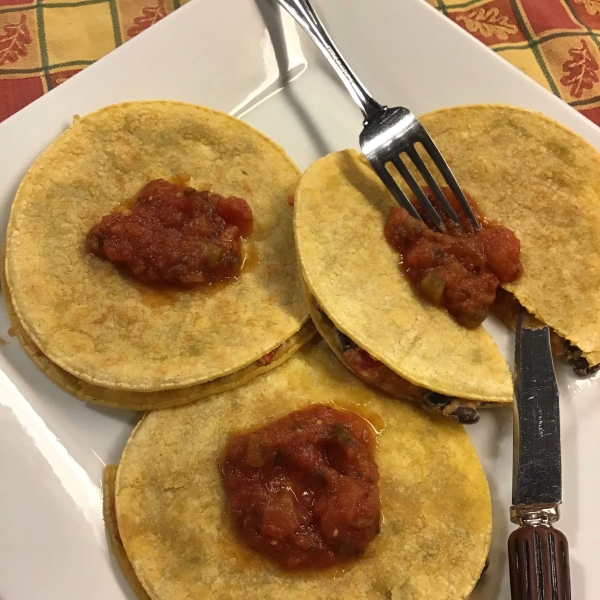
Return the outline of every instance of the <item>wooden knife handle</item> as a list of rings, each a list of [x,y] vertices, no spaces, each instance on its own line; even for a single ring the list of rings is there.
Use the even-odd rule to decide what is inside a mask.
[[[511,592],[511,600],[571,600],[568,543],[563,533],[549,525],[538,525],[524,525],[513,531],[508,540],[508,546]]]

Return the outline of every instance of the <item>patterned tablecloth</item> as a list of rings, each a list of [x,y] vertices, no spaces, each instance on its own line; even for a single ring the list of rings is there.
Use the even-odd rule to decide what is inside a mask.
[[[82,0],[78,1],[26,0],[0,0],[0,122],[110,51],[146,29],[179,7],[185,0]],[[552,92],[576,108],[593,121],[600,125],[600,0],[429,0],[436,8]]]

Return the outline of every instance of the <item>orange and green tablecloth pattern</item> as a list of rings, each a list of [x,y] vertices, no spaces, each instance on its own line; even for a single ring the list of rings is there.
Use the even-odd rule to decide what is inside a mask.
[[[145,30],[180,6],[186,0],[0,0],[0,122],[40,96],[54,88],[115,48]]]
[[[481,1],[429,0],[451,19],[510,62],[596,123],[600,125],[600,0],[487,0]]]
[[[187,0],[0,0],[0,122],[37,98],[60,84],[96,60],[165,17]],[[600,125],[600,0],[427,0],[448,17],[541,84]]]

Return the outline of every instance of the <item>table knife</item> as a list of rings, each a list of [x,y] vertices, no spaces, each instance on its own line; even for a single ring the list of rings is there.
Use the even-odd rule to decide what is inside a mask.
[[[519,526],[509,537],[508,546],[511,593],[512,600],[571,600],[568,545],[565,535],[552,526],[559,518],[559,509],[562,499],[559,397],[550,346],[549,329],[525,313],[518,317],[515,352],[515,385],[513,459],[513,493],[510,520]]]

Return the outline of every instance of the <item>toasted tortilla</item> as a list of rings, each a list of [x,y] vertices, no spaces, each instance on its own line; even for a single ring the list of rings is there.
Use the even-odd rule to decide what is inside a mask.
[[[376,174],[355,150],[346,150],[333,153],[315,162],[305,173],[296,192],[294,221],[297,249],[302,272],[308,290],[338,329],[350,337],[353,341],[402,377],[415,385],[452,397],[485,402],[512,402],[513,386],[508,367],[490,335],[481,327],[471,331],[459,325],[446,312],[422,299],[401,271],[397,254],[386,241],[383,229],[390,207],[396,203]]]
[[[357,380],[338,360],[324,342],[310,342],[281,367],[237,389],[185,407],[147,413],[129,439],[119,464],[116,486],[116,512],[120,536],[135,573],[153,600],[234,599],[242,596],[264,600],[294,599],[321,600],[346,597],[351,589],[353,599],[398,598],[405,600],[459,600],[469,596],[484,567],[491,537],[491,502],[487,482],[474,450],[462,426],[423,412],[411,404],[398,402]],[[358,412],[380,428],[375,459],[379,465],[382,529],[363,557],[341,569],[287,573],[240,542],[230,526],[218,464],[230,431],[257,427],[311,403],[329,403]]]
[[[104,470],[103,477],[103,515],[111,550],[127,581],[140,600],[151,600],[149,596],[138,579],[125,551],[118,531],[115,508],[115,486],[117,471],[117,465],[107,465]]]
[[[109,407],[130,410],[153,410],[173,407],[203,399],[215,394],[230,390],[245,384],[253,378],[279,366],[294,354],[297,350],[314,336],[318,332],[310,319],[303,324],[300,330],[282,344],[271,363],[265,365],[259,360],[233,373],[202,384],[181,388],[151,392],[127,391],[113,389],[91,384],[76,377],[52,362],[36,345],[23,327],[14,311],[10,294],[4,278],[4,270],[0,269],[0,274],[5,304],[12,328],[23,349],[41,371],[58,386],[82,400]]]
[[[523,277],[505,286],[527,310],[583,351],[583,356],[593,365],[600,362],[600,222],[600,154],[582,138],[553,120],[538,113],[502,105],[476,105],[444,109],[425,115],[421,119],[451,167],[461,185],[471,193],[486,217],[512,229],[521,242],[521,258],[524,268]]]
[[[178,102],[156,101],[112,105],[79,119],[38,158],[21,183],[11,210],[6,243],[6,278],[16,316],[33,343],[54,364],[87,384],[124,391],[152,392],[182,388],[205,383],[241,371],[297,333],[309,316],[299,277],[292,230],[292,210],[286,201],[298,182],[299,171],[279,146],[240,120],[207,108]],[[247,245],[258,258],[256,266],[214,291],[199,287],[173,296],[136,283],[119,272],[112,263],[87,254],[84,247],[87,230],[124,200],[133,197],[148,180],[159,178],[170,179],[183,175],[190,176],[190,185],[226,196],[234,195],[246,198],[254,213],[254,231]]]

